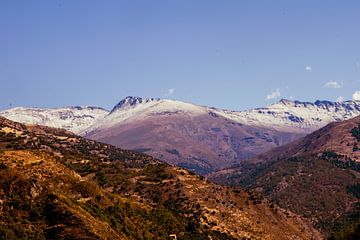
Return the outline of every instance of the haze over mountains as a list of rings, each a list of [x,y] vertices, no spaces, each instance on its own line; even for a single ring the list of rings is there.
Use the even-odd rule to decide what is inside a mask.
[[[316,101],[315,103],[285,100],[280,101],[267,107],[241,111],[234,111],[202,106],[168,99],[127,97],[122,100],[110,111],[95,107],[73,107],[57,109],[15,108],[0,112],[0,116],[23,123],[34,124],[63,128],[91,139],[97,140],[117,146],[146,153],[172,164],[188,168],[201,174],[205,174],[214,170],[233,165],[266,151],[294,140],[325,125],[330,122],[352,118],[360,114],[360,102],[356,101],[335,102],[323,101]]]

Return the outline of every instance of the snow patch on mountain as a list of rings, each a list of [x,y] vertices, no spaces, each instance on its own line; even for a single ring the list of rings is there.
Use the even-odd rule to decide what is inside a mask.
[[[313,103],[309,102],[291,101],[292,100],[281,99],[279,102],[263,108],[259,108],[243,111],[234,111],[214,109],[213,112],[237,122],[249,125],[271,127],[278,130],[285,130],[287,129],[292,131],[307,132],[311,132],[324,126],[331,122],[349,119],[360,115],[360,101],[349,101],[339,102],[321,101],[319,100]]]
[[[4,117],[13,121],[24,123],[26,124],[41,125],[52,127],[65,129],[72,132],[77,133],[82,131],[90,126],[100,119],[103,119],[109,112],[103,108],[95,107],[70,107],[50,109],[42,108],[31,108],[18,107],[6,110],[0,112],[0,116]]]
[[[175,115],[192,117],[208,113],[207,107],[204,107],[189,103],[178,101],[166,99],[161,99],[151,98],[143,99],[139,97],[128,97],[118,103],[108,115],[98,121],[93,125],[81,132],[81,135],[85,135],[97,129],[109,128],[113,126],[121,124],[125,124],[131,121],[138,121],[143,120],[150,117],[157,117]]]

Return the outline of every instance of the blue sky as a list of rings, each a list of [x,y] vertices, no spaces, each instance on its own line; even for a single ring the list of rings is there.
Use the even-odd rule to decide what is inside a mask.
[[[171,98],[206,105],[239,110],[267,105],[284,98],[312,101],[319,99],[335,100],[340,97],[351,99],[354,92],[360,89],[360,1],[321,0],[273,1],[244,0],[240,1],[182,0],[105,1],[41,0],[36,1],[2,0],[0,4],[0,80],[1,86],[0,109],[19,106],[53,107],[75,105],[94,105],[110,108],[127,95]]]

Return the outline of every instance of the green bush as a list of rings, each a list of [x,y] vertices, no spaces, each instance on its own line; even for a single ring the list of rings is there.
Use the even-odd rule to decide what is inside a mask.
[[[351,131],[352,136],[356,138],[358,142],[359,140],[360,142],[360,125],[359,123],[358,127],[353,128]]]
[[[360,198],[360,184],[357,184],[347,187],[347,191],[353,194],[355,197]]]
[[[13,240],[14,238],[14,240],[18,239],[18,238],[13,231],[13,230],[10,229],[4,226],[0,225],[0,239],[9,240]]]

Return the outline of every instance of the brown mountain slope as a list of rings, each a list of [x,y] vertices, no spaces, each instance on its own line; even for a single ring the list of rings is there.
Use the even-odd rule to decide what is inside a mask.
[[[102,126],[84,135],[88,138],[103,142],[127,149],[132,149],[149,154],[170,164],[187,168],[200,174],[205,174],[218,169],[233,165],[260,153],[289,142],[304,135],[300,133],[295,133],[283,132],[266,128],[250,126],[244,125],[230,120],[211,112],[193,116],[169,113],[162,115],[148,116],[145,118],[116,124],[110,127]]]
[[[86,201],[86,197],[96,194],[104,198],[102,191],[93,183],[82,179],[79,175],[63,166],[47,154],[24,150],[17,150],[15,151],[3,151],[0,156],[1,162],[0,181],[2,186],[0,190],[1,194],[1,220],[2,230],[9,228],[6,234],[10,237],[12,235],[19,237],[27,237],[35,239],[53,239],[57,238],[62,239],[72,237],[79,239],[95,239],[101,238],[125,239],[125,235],[117,232],[111,228],[109,224],[96,218],[81,207],[81,203]]]
[[[149,156],[84,139],[65,131],[43,127],[26,126],[0,118],[0,212],[0,235],[6,239],[125,239],[169,239],[169,234],[176,234],[179,239],[211,239],[320,239],[320,234],[298,216],[285,211],[254,194],[250,194],[240,189],[216,185],[183,169],[168,166]]]
[[[304,216],[312,221],[314,225],[329,234],[334,231],[342,230],[346,225],[359,222],[360,172],[360,153],[358,146],[360,139],[360,116],[350,120],[330,124],[323,128],[301,139],[258,156],[237,167],[223,170],[213,174],[210,178],[216,181],[234,185],[241,185],[266,195],[281,206]]]

